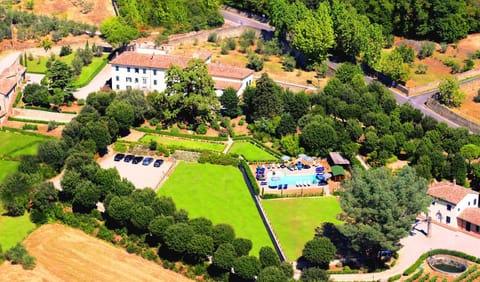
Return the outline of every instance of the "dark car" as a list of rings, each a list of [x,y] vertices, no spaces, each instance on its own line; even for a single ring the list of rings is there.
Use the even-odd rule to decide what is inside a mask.
[[[125,156],[125,154],[118,153],[120,154],[116,154],[114,158],[114,161],[118,161],[122,160]]]
[[[155,160],[154,165],[154,167],[159,167],[163,164],[164,160],[160,159],[156,159],[158,160]]]
[[[133,158],[132,164],[137,164],[143,160],[143,157],[141,156],[137,156]]]
[[[146,166],[150,165],[153,161],[153,158],[149,157],[147,157],[143,160],[142,165]]]
[[[132,155],[126,155],[124,159],[124,162],[129,162],[136,156]]]

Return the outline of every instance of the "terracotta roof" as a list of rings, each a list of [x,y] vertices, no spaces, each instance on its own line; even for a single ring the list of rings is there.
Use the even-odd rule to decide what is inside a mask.
[[[457,204],[469,194],[479,194],[479,193],[470,189],[448,182],[439,182],[431,185],[430,186],[427,192],[427,194],[433,197],[438,198],[451,203]]]
[[[465,221],[469,222],[478,226],[480,226],[480,208],[467,208],[461,213],[457,216],[457,217]]]
[[[210,75],[213,77],[215,77],[232,78],[241,80],[247,77],[252,74],[253,74],[253,70],[249,70],[251,69],[237,67],[220,64],[212,63],[207,65],[208,70]]]
[[[229,87],[231,87],[235,89],[237,91],[241,88],[242,84],[241,83],[231,82],[227,81],[215,80],[215,89],[223,90]]]
[[[138,67],[145,67],[163,69],[168,69],[172,65],[183,67],[181,68],[187,67],[188,63],[192,58],[180,56],[168,55],[162,55],[158,54],[156,55],[146,54],[130,51],[126,51],[121,54],[115,58],[110,62],[111,64],[127,66]]]
[[[16,82],[15,79],[9,78],[7,79],[0,79],[0,94],[5,96],[16,86]]]
[[[130,66],[135,67],[145,67],[163,69],[168,69],[172,64],[183,68],[187,66],[189,61],[194,58],[189,57],[173,55],[155,54],[157,55],[146,54],[130,51],[126,51],[121,54],[111,61],[110,63],[114,65]],[[207,66],[209,73],[212,77],[218,77],[236,79],[243,79],[253,73],[253,71],[245,68],[236,67],[219,64],[207,64]],[[210,53],[204,52],[203,54],[199,54],[199,59]],[[203,58],[204,61],[207,58]]]

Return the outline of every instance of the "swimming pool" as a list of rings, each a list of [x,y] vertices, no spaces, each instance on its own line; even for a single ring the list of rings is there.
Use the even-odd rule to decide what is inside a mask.
[[[275,174],[277,175],[268,175],[267,180],[268,178],[268,185],[273,187],[282,184],[282,185],[287,184],[291,187],[295,187],[297,183],[301,183],[302,185],[306,183],[311,184],[315,184],[319,182],[316,178],[316,174],[296,175],[288,175],[282,174],[284,175]]]

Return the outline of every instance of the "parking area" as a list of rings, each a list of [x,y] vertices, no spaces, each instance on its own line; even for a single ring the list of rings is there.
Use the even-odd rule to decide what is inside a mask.
[[[154,165],[155,160],[162,158],[155,158],[152,162],[147,165],[143,165],[143,159],[135,165],[131,159],[129,162],[125,162],[123,157],[120,161],[115,161],[115,155],[112,155],[100,161],[99,163],[101,167],[106,169],[116,167],[121,177],[127,179],[133,183],[137,189],[142,189],[146,187],[150,187],[155,190],[166,174],[173,165],[174,161],[164,160],[160,166],[156,167]]]

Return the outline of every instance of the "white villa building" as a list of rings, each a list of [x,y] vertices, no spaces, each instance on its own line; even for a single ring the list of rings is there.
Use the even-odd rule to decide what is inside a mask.
[[[157,53],[148,54],[143,52],[125,51],[110,62],[112,69],[112,89],[117,90],[138,89],[146,91],[152,91],[156,90],[160,92],[166,90],[166,83],[165,72],[171,65],[175,65],[184,68],[192,58],[184,56],[172,55]],[[215,89],[217,96],[221,96],[225,88],[232,87],[237,91],[237,95],[241,95],[246,87],[252,84],[253,76],[253,71],[249,69],[224,65],[215,63],[210,63],[211,53],[202,52],[192,57],[203,60],[207,65],[208,71],[215,83]]]
[[[16,89],[20,86],[22,82],[25,78],[26,68],[20,64],[19,59],[22,53],[16,52],[5,56],[0,62],[0,125],[6,120],[11,112],[13,103],[15,99]]]
[[[455,183],[443,182],[431,184],[426,194],[431,196],[433,200],[429,208],[429,214],[433,221],[464,230],[470,232],[480,233],[480,209],[478,208],[479,204],[479,193],[470,189],[460,186]]]

